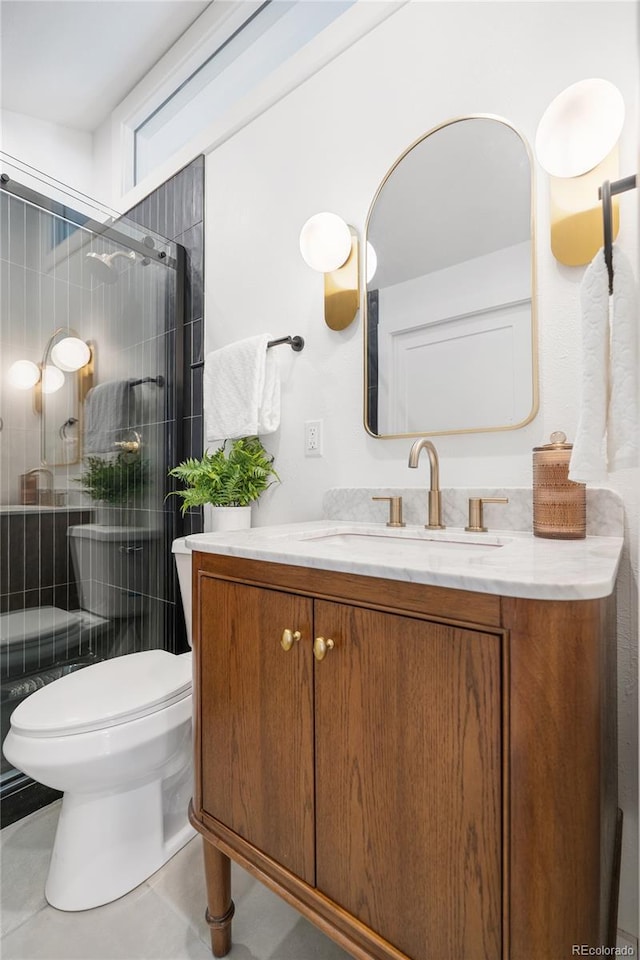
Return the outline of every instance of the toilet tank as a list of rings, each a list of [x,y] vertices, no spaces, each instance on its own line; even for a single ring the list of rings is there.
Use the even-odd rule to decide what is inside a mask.
[[[67,531],[81,608],[104,617],[113,618],[123,618],[140,614],[145,608],[148,591],[148,577],[153,531],[143,528],[89,524],[70,526]]]
[[[188,645],[192,648],[192,550],[186,546],[186,537],[173,540],[172,549],[176,564],[185,620]]]

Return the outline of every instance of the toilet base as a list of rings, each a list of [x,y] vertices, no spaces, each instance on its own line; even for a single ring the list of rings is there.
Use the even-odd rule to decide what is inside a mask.
[[[196,835],[187,818],[187,810],[191,792],[191,769],[164,780],[157,780],[134,786],[130,790],[98,794],[64,793],[44,896],[50,905],[63,911],[77,911],[97,907],[119,898],[146,880]]]

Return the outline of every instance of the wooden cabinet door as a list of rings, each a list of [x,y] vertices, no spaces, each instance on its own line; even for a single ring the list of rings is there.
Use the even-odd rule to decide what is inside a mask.
[[[316,714],[316,873],[318,889],[415,960],[472,960],[501,957],[501,639],[497,636],[401,616],[320,601],[316,605],[315,634],[333,638],[335,646],[315,668]]]
[[[204,810],[307,882],[314,883],[314,804],[312,650],[311,643],[312,601],[295,595],[202,577],[200,581],[201,660],[202,790]],[[280,644],[284,629],[299,630],[302,636],[287,653]]]

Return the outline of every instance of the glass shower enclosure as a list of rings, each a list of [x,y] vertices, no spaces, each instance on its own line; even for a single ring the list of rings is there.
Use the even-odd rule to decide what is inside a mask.
[[[125,219],[108,215],[81,196],[69,196],[57,185],[34,179],[34,172],[0,156],[0,673],[2,740],[6,735],[12,710],[31,692],[65,674],[102,659],[156,647],[180,653],[187,647],[169,544],[181,531],[180,517],[167,471],[181,459],[182,335],[184,291],[184,251],[180,246]],[[41,804],[31,782],[1,757],[0,794],[6,823]]]

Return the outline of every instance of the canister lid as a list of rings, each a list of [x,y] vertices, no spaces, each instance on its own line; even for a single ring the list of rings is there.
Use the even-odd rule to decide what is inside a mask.
[[[534,447],[534,451],[549,450],[568,450],[572,449],[572,444],[567,442],[566,434],[561,431],[555,431],[550,436],[550,443],[542,446]]]

